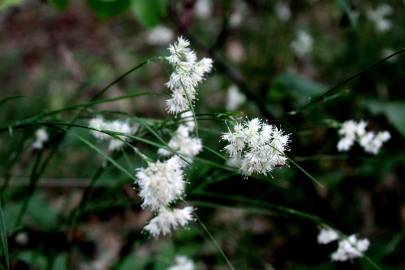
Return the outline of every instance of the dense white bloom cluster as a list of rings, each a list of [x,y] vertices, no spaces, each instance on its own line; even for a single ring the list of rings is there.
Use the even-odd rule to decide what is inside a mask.
[[[246,101],[246,96],[241,93],[236,85],[232,85],[228,88],[226,104],[226,109],[229,111],[233,111],[235,110]]]
[[[321,230],[318,235],[317,239],[319,244],[327,244],[338,239],[338,235],[336,231],[332,229],[321,229]]]
[[[192,260],[185,256],[176,256],[174,260],[174,264],[167,269],[170,270],[194,270],[195,268],[195,266]]]
[[[170,113],[177,113],[188,110],[192,106],[197,94],[196,86],[204,79],[205,74],[211,71],[213,61],[209,58],[203,58],[197,61],[197,57],[194,51],[189,48],[189,42],[181,37],[179,37],[177,41],[169,47],[170,56],[167,57],[168,62],[171,64],[174,70],[170,77],[169,81],[166,83],[167,87],[171,90],[172,94],[171,98],[167,102],[167,108]]]
[[[314,41],[313,40],[312,36],[307,32],[303,30],[300,30],[297,34],[295,40],[291,42],[290,46],[294,52],[297,56],[301,57],[308,54],[312,51]]]
[[[275,12],[277,16],[281,21],[286,22],[290,19],[291,15],[291,11],[290,7],[285,3],[280,1],[278,2],[277,2],[274,8],[275,8]]]
[[[236,124],[233,128],[233,130],[223,134],[222,139],[228,142],[228,144],[225,148],[233,164],[238,164],[242,173],[247,176],[251,175],[253,173],[266,174],[270,172],[276,167],[284,166],[287,158],[283,152],[288,151],[289,135],[284,134],[283,130],[259,120],[257,117],[251,120]]]
[[[339,241],[337,250],[331,254],[331,259],[334,261],[345,261],[353,259],[358,257],[362,257],[364,252],[368,249],[370,243],[368,239],[357,239],[356,235],[351,235],[347,238],[343,239]],[[318,244],[327,244],[334,241],[339,239],[338,233],[332,229],[322,229],[318,235]]]
[[[109,148],[108,146],[109,151],[113,151],[121,148],[125,145],[125,141],[129,138],[125,135],[131,135],[135,133],[138,127],[135,125],[131,126],[128,122],[124,121],[114,120],[116,121],[106,121],[101,117],[97,117],[89,120],[89,127],[93,129],[91,132],[97,139],[109,141]],[[115,135],[119,138],[116,138],[106,133],[97,131],[98,130],[108,132],[122,133],[124,135]]]
[[[212,69],[212,59],[204,58],[198,61],[194,52],[189,47],[189,42],[181,37],[174,44],[169,47],[170,55],[167,59],[174,69],[169,81],[166,84],[172,92],[172,96],[167,102],[169,112],[174,113],[181,113],[182,122],[174,133],[168,144],[169,150],[162,148],[158,149],[158,154],[170,158],[165,161],[148,162],[148,167],[137,170],[135,183],[137,184],[140,190],[139,195],[142,199],[142,207],[150,209],[156,216],[143,228],[155,237],[169,234],[173,230],[186,225],[193,220],[193,207],[186,207],[182,209],[175,208],[171,208],[173,204],[184,196],[186,182],[184,178],[184,170],[186,166],[202,149],[202,142],[200,138],[191,135],[195,128],[196,123],[194,113],[191,109],[192,103],[196,97],[196,88],[199,82],[204,79],[204,75]]]
[[[189,162],[191,162],[192,158],[200,153],[202,149],[202,142],[200,138],[190,137],[190,128],[186,125],[180,125],[177,129],[174,135],[169,142],[168,145],[171,149],[179,154],[185,158]],[[160,155],[167,156],[171,155],[172,153],[165,149],[161,148],[157,151]]]
[[[341,128],[339,130],[339,135],[341,135],[341,138],[338,143],[337,146],[338,151],[348,151],[353,145],[356,140],[363,148],[365,152],[373,154],[377,154],[382,146],[384,142],[388,141],[391,136],[388,131],[384,131],[376,133],[374,132],[367,132],[366,129],[367,123],[362,120],[358,122],[352,120],[348,120],[343,123]]]
[[[164,162],[158,161],[154,163],[150,163],[147,168],[138,169],[136,175],[136,182],[141,190],[139,194],[143,201],[142,206],[144,208],[149,208],[153,211],[156,211],[167,206],[178,199],[183,195],[185,188],[185,182],[182,169],[182,164],[178,157],[173,157]]]
[[[153,45],[165,45],[169,43],[173,40],[174,36],[174,35],[173,31],[169,28],[165,26],[158,26],[148,31],[146,38],[147,43]]]
[[[332,252],[331,259],[334,261],[345,261],[353,259],[358,257],[362,257],[364,252],[368,249],[370,243],[368,239],[357,239],[356,235],[352,235],[345,239],[339,241],[338,248],[333,254]]]
[[[393,9],[389,4],[385,3],[379,5],[376,9],[371,9],[367,11],[367,17],[370,21],[374,23],[376,30],[381,33],[390,30],[392,27],[392,23],[390,19],[386,18],[386,17],[391,15],[393,13]]]
[[[41,129],[36,130],[35,135],[35,140],[32,145],[32,148],[35,149],[42,149],[45,143],[49,140],[49,136],[48,133],[45,128],[39,128]]]
[[[144,229],[149,232],[152,236],[156,237],[160,235],[165,235],[169,234],[173,230],[177,229],[178,227],[182,227],[186,225],[193,220],[192,211],[193,213],[193,207],[186,207],[182,209],[173,209],[161,208],[157,216],[150,220],[149,224],[146,225]]]

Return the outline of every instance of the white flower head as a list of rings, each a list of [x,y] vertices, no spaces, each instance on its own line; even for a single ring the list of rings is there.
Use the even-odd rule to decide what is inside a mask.
[[[276,3],[275,8],[275,12],[277,16],[282,22],[286,22],[290,19],[291,15],[291,10],[289,6],[285,3],[280,1]]]
[[[188,126],[184,125],[180,125],[169,142],[168,145],[171,149],[179,154],[185,158],[189,162],[197,155],[201,152],[202,148],[202,142],[200,138],[190,137],[190,130]],[[158,151],[159,154],[165,156],[170,156],[172,153],[165,149],[161,148]]]
[[[193,220],[192,211],[193,213],[193,207],[186,207],[182,209],[173,209],[161,208],[157,216],[150,220],[150,222],[143,228],[147,231],[154,237],[157,237],[161,235],[165,235],[169,234],[174,230],[175,230],[179,227],[183,227]]]
[[[169,267],[168,270],[194,270],[195,268],[194,262],[192,260],[185,256],[176,256],[174,260],[174,264]]]
[[[319,244],[327,244],[334,241],[338,239],[338,235],[336,231],[332,229],[321,229],[321,230],[318,235],[317,239]]]
[[[368,239],[357,239],[356,235],[352,235],[347,238],[340,241],[339,240],[338,248],[333,254],[332,252],[331,259],[334,261],[344,261],[351,260],[358,257],[362,257],[364,252],[368,249],[370,243]]]
[[[172,92],[171,98],[166,101],[168,110],[171,113],[177,113],[188,110],[196,98],[198,84],[204,79],[206,74],[212,70],[212,59],[208,58],[197,59],[196,53],[189,48],[190,42],[180,36],[175,43],[169,46],[170,55],[166,58],[172,66],[174,70],[170,77],[170,78],[166,85]]]
[[[138,127],[135,125],[131,126],[127,121],[121,121],[117,120],[113,121],[106,121],[101,117],[97,117],[89,120],[89,127],[93,129],[91,132],[96,138],[100,140],[104,140],[109,142],[109,148],[108,146],[109,151],[114,151],[119,149],[123,147],[128,139],[127,135],[131,135],[135,133]],[[121,135],[116,135],[116,137],[110,135],[105,132],[122,133]],[[101,133],[100,131],[105,131]]]
[[[147,168],[138,169],[136,173],[136,183],[140,188],[139,196],[143,199],[142,208],[149,208],[153,211],[156,211],[163,207],[165,207],[183,196],[185,188],[185,182],[183,174],[182,165],[178,157],[173,157],[163,162],[159,161],[150,164]]]
[[[376,9],[369,9],[366,14],[368,19],[373,23],[377,31],[378,32],[382,33],[387,31],[391,29],[392,27],[392,23],[390,19],[386,18],[388,16],[392,15],[393,11],[393,9],[389,4],[385,3],[379,5]]]
[[[284,166],[287,159],[284,152],[288,151],[289,135],[284,134],[283,130],[259,120],[257,117],[253,119],[234,125],[233,130],[223,134],[222,139],[228,142],[228,145],[224,148],[233,164],[240,164],[240,170],[246,177],[254,173],[265,174],[265,175],[277,167]]]
[[[173,40],[174,36],[174,35],[173,31],[169,28],[165,26],[160,25],[148,31],[146,38],[147,43],[151,45],[165,45],[169,43]]]
[[[354,144],[354,142],[358,142],[363,148],[365,152],[373,154],[377,154],[384,143],[390,139],[390,132],[386,131],[376,133],[374,132],[367,132],[366,129],[367,123],[362,120],[358,122],[351,120],[346,120],[342,125],[338,132],[342,136],[337,145],[338,151],[348,151]]]
[[[228,89],[227,93],[226,108],[229,111],[233,111],[235,110],[246,101],[246,96],[242,94],[236,85],[231,85]]]
[[[41,128],[37,130],[36,129],[35,136],[35,140],[32,145],[32,148],[35,149],[42,149],[45,143],[49,140],[49,136],[48,133],[45,128]]]
[[[295,40],[292,41],[290,45],[292,49],[297,56],[302,57],[312,52],[313,46],[314,41],[312,37],[307,31],[301,30],[297,33]]]

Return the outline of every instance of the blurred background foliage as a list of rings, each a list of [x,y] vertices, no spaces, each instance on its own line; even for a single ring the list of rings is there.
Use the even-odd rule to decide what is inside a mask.
[[[3,0],[0,4],[0,117],[1,129],[0,158],[2,214],[2,268],[8,260],[12,269],[166,269],[178,254],[190,256],[201,269],[227,269],[224,259],[198,222],[165,238],[155,240],[140,232],[151,215],[142,210],[130,178],[78,138],[87,140],[106,152],[83,128],[72,128],[65,134],[50,123],[58,121],[70,122],[76,111],[66,111],[43,118],[35,118],[24,128],[14,129],[9,127],[39,114],[88,102],[100,89],[132,67],[153,56],[164,56],[169,42],[156,44],[150,36],[155,27],[164,25],[177,36],[182,35],[189,39],[199,55],[213,57],[215,64],[214,72],[201,87],[197,110],[201,118],[201,136],[205,145],[220,152],[223,145],[219,138],[225,129],[227,89],[235,84],[248,100],[233,113],[237,116],[260,116],[292,133],[291,157],[325,187],[319,187],[293,165],[275,171],[273,177],[254,177],[246,179],[220,166],[224,161],[206,149],[188,172],[187,202],[197,207],[197,213],[236,269],[371,269],[366,260],[341,263],[330,263],[329,254],[336,249],[335,245],[322,246],[315,242],[319,224],[325,221],[347,234],[356,233],[371,240],[371,246],[367,254],[382,269],[403,269],[405,265],[404,137],[405,133],[405,56],[401,53],[369,69],[332,91],[327,90],[379,60],[405,47],[405,5],[404,1],[320,0],[295,1],[243,0],[204,1],[134,0],[43,1]],[[162,61],[152,61],[131,74],[107,91],[103,99],[129,95],[124,99],[88,107],[76,122],[86,126],[88,119],[98,114],[114,119],[126,118],[136,122],[139,116],[156,129],[154,119],[168,118],[164,108],[165,97],[131,95],[142,92],[169,94],[164,85],[170,71]],[[377,156],[366,154],[357,146],[345,155],[337,151],[337,124],[348,119],[367,119],[372,130],[389,130],[392,137]],[[367,11],[387,3],[394,9],[389,19],[393,26],[383,33],[367,17]],[[130,173],[143,164],[130,148],[111,156]],[[295,53],[291,45],[300,31],[306,31],[313,39],[312,50],[302,55]],[[41,151],[31,150],[35,129],[46,125],[51,139]],[[101,169],[100,175],[84,208],[79,204],[90,180]],[[135,146],[153,156],[156,148],[137,142]],[[170,138],[171,126],[156,130],[166,141]],[[280,3],[290,9],[289,17],[279,10]],[[145,133],[145,139],[159,141],[151,134]]]

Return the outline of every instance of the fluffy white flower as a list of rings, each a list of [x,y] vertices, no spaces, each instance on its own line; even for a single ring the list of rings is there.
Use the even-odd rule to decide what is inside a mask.
[[[195,266],[192,260],[185,256],[176,256],[174,260],[174,264],[167,269],[170,270],[194,270],[195,268]]]
[[[280,1],[276,3],[275,8],[275,12],[277,16],[281,21],[286,22],[290,19],[291,15],[291,10],[289,6],[287,4]]]
[[[91,132],[97,139],[109,141],[109,145],[108,149],[111,151],[117,150],[121,148],[125,145],[125,141],[129,139],[126,135],[130,135],[136,132],[138,126],[131,126],[128,122],[122,121],[106,121],[101,117],[97,117],[89,120],[89,127],[96,130],[92,130]],[[97,131],[97,130],[109,132],[123,133],[124,135],[115,135],[119,138],[115,138],[107,133]]]
[[[183,156],[189,162],[191,162],[192,158],[200,153],[202,149],[202,142],[200,138],[195,138],[190,136],[190,130],[188,126],[184,125],[180,125],[176,131],[174,135],[169,142],[168,145],[171,149]],[[157,151],[160,155],[167,156],[171,155],[172,153],[165,149],[161,148]]]
[[[392,28],[392,24],[391,20],[390,20],[385,17],[392,15],[393,11],[393,8],[389,5],[385,3],[379,5],[376,9],[372,9],[368,10],[366,14],[368,19],[372,22],[373,22],[376,29],[379,33],[385,32],[391,29]]]
[[[232,85],[228,88],[226,104],[226,109],[229,111],[233,111],[235,110],[246,101],[246,97],[240,92],[237,86],[233,85]]]
[[[49,136],[45,128],[41,128],[37,130],[36,129],[35,136],[35,140],[32,145],[32,148],[35,149],[42,149],[44,145],[44,143],[48,141],[49,140]]]
[[[291,42],[290,46],[294,52],[297,56],[301,57],[308,54],[312,51],[314,41],[313,40],[312,36],[307,32],[303,30],[300,30],[297,34],[295,40]]]
[[[321,230],[318,235],[317,239],[319,244],[327,244],[334,241],[338,239],[338,235],[336,231],[332,229],[321,229]]]
[[[181,37],[179,37],[177,41],[169,47],[170,56],[167,57],[168,62],[171,64],[174,70],[170,77],[169,81],[166,83],[167,87],[171,90],[172,94],[171,98],[167,102],[167,108],[170,113],[177,113],[188,110],[196,98],[197,91],[196,88],[200,82],[204,79],[205,74],[212,70],[212,60],[209,58],[203,58],[197,62],[197,56],[189,47],[189,42]]]
[[[369,132],[367,133],[359,139],[359,144],[363,147],[365,152],[373,154],[378,154],[378,153],[384,142],[388,141],[391,137],[389,132],[387,131],[383,131],[385,132],[377,132],[379,133]]]
[[[356,235],[352,235],[345,239],[339,241],[338,248],[333,254],[332,252],[331,259],[334,261],[345,261],[353,259],[358,257],[362,257],[364,252],[367,250],[370,244],[368,239],[357,239]]]
[[[195,3],[194,10],[195,14],[197,17],[204,18],[209,18],[212,12],[212,0],[199,0]]]
[[[148,31],[146,38],[147,43],[151,45],[165,45],[169,43],[173,40],[174,36],[174,35],[173,31],[169,28],[164,26],[158,26]]]
[[[183,125],[184,125],[188,128],[190,132],[195,130],[195,122],[194,117],[192,111],[186,111],[181,114]]]
[[[351,120],[346,120],[342,125],[338,132],[342,136],[337,145],[338,151],[348,151],[353,145],[356,140],[363,148],[365,152],[373,154],[377,154],[384,143],[390,139],[390,132],[386,131],[376,133],[372,132],[367,132],[366,127],[367,123],[362,120],[358,122]]]
[[[287,158],[283,152],[288,151],[289,135],[285,135],[283,131],[274,126],[270,125],[256,118],[251,120],[236,124],[233,128],[233,130],[223,134],[222,139],[228,142],[228,144],[224,149],[228,154],[233,164],[240,164],[240,170],[246,177],[254,173],[265,174],[265,175],[270,172],[276,167],[284,166]]]
[[[138,169],[136,173],[136,182],[140,189],[139,196],[143,199],[142,208],[149,208],[153,211],[156,211],[163,207],[167,206],[171,203],[182,197],[185,189],[185,182],[182,169],[182,165],[178,157],[173,157],[164,162],[158,161],[154,163],[150,163],[147,168]]]
[[[192,211],[193,213],[193,207],[186,207],[182,209],[173,209],[161,208],[157,216],[150,220],[149,224],[148,224],[143,228],[147,231],[154,237],[158,237],[160,235],[165,235],[169,234],[173,230],[177,229],[178,227],[182,227],[186,226],[189,222],[193,220]]]

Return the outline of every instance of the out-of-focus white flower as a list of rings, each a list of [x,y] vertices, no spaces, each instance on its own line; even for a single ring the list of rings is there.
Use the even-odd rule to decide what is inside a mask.
[[[295,54],[300,57],[304,56],[312,52],[314,42],[312,37],[307,31],[301,30],[297,32],[297,34],[295,39],[292,41],[290,45]]]
[[[189,48],[190,42],[180,37],[179,37],[177,41],[169,47],[170,56],[167,57],[168,62],[171,64],[174,70],[170,77],[169,81],[166,83],[167,87],[171,90],[172,94],[171,98],[167,102],[167,108],[170,113],[177,113],[188,110],[193,103],[196,98],[196,88],[200,82],[204,79],[205,74],[211,71],[213,61],[209,58],[203,58],[197,62],[197,55]]]
[[[392,15],[393,11],[393,9],[389,4],[385,3],[379,5],[376,9],[369,9],[366,14],[368,19],[372,22],[373,22],[377,31],[378,32],[382,33],[387,31],[391,29],[392,27],[392,23],[390,19],[386,18],[388,16]]]
[[[165,26],[158,26],[148,31],[146,38],[147,43],[151,45],[166,45],[171,42],[174,38],[174,34],[173,31],[169,28]]]
[[[226,109],[229,111],[233,111],[235,110],[246,101],[246,96],[241,93],[236,85],[232,85],[228,88],[226,104]]]
[[[185,182],[183,174],[182,165],[178,157],[175,156],[163,162],[159,161],[152,163],[151,162],[147,168],[138,169],[136,173],[136,183],[139,187],[140,190],[139,195],[143,200],[142,205],[143,208],[149,208],[153,211],[156,211],[163,207],[167,206],[171,203],[182,197],[185,189]]]
[[[338,239],[338,235],[336,231],[332,229],[321,229],[321,230],[318,235],[317,239],[319,244],[327,244],[334,241]]]
[[[49,140],[49,136],[48,133],[45,128],[39,128],[41,129],[36,130],[35,135],[35,140],[32,145],[32,148],[35,149],[42,149],[45,143]]]
[[[375,133],[373,132],[369,132],[364,135],[359,140],[360,145],[363,147],[364,151],[373,154],[378,154],[378,153],[384,142],[388,141],[391,137],[390,133],[388,131],[384,131],[382,132]]]
[[[195,4],[194,8],[194,12],[197,17],[202,18],[209,18],[212,12],[212,0],[198,0]]]
[[[185,256],[176,256],[174,260],[174,264],[167,269],[170,270],[194,270],[195,268],[194,262],[192,260]]]
[[[285,3],[280,1],[276,3],[275,8],[275,12],[277,16],[281,21],[286,22],[290,19],[291,15],[291,10],[289,6]]]
[[[351,120],[346,120],[342,125],[338,133],[342,136],[337,145],[338,151],[348,151],[353,145],[356,140],[362,147],[363,147],[364,151],[372,154],[377,154],[384,143],[390,139],[390,132],[386,131],[376,133],[372,132],[367,132],[366,127],[367,123],[362,120],[358,122]]]
[[[190,163],[194,157],[199,154],[202,149],[202,142],[200,138],[195,138],[190,136],[190,132],[189,128],[185,125],[180,125],[171,139],[168,144],[171,149],[179,154],[185,158]],[[158,151],[159,154],[165,156],[170,156],[172,153],[165,149],[161,148]]]
[[[237,1],[235,5],[235,7],[229,18],[229,26],[232,27],[236,27],[240,26],[243,21],[247,7],[243,1]]]
[[[158,237],[160,235],[165,235],[169,234],[173,230],[177,229],[178,227],[182,227],[186,226],[189,222],[193,220],[192,211],[193,213],[193,207],[186,207],[182,209],[173,209],[161,208],[157,216],[150,220],[149,224],[148,224],[143,228],[147,231],[154,237]]]
[[[233,128],[233,130],[223,134],[222,139],[228,142],[228,144],[224,149],[235,163],[240,163],[240,170],[246,177],[253,173],[266,174],[270,172],[275,168],[285,165],[287,158],[283,152],[288,151],[289,135],[285,135],[283,131],[274,126],[268,124],[259,120],[258,118],[253,118],[255,119],[236,124]]]
[[[353,259],[358,257],[362,257],[364,252],[368,249],[370,243],[368,239],[357,239],[356,235],[352,235],[345,239],[339,241],[338,248],[333,254],[332,252],[331,259],[334,261],[345,261]]]
[[[111,151],[117,150],[123,147],[128,139],[127,135],[131,135],[136,132],[138,126],[131,126],[128,122],[124,121],[114,120],[116,121],[106,121],[101,117],[97,117],[89,120],[89,127],[93,129],[91,132],[97,139],[109,141],[109,145],[108,149]],[[97,131],[98,130],[108,132],[122,133],[124,135],[115,135],[119,138],[116,138],[106,133]]]

